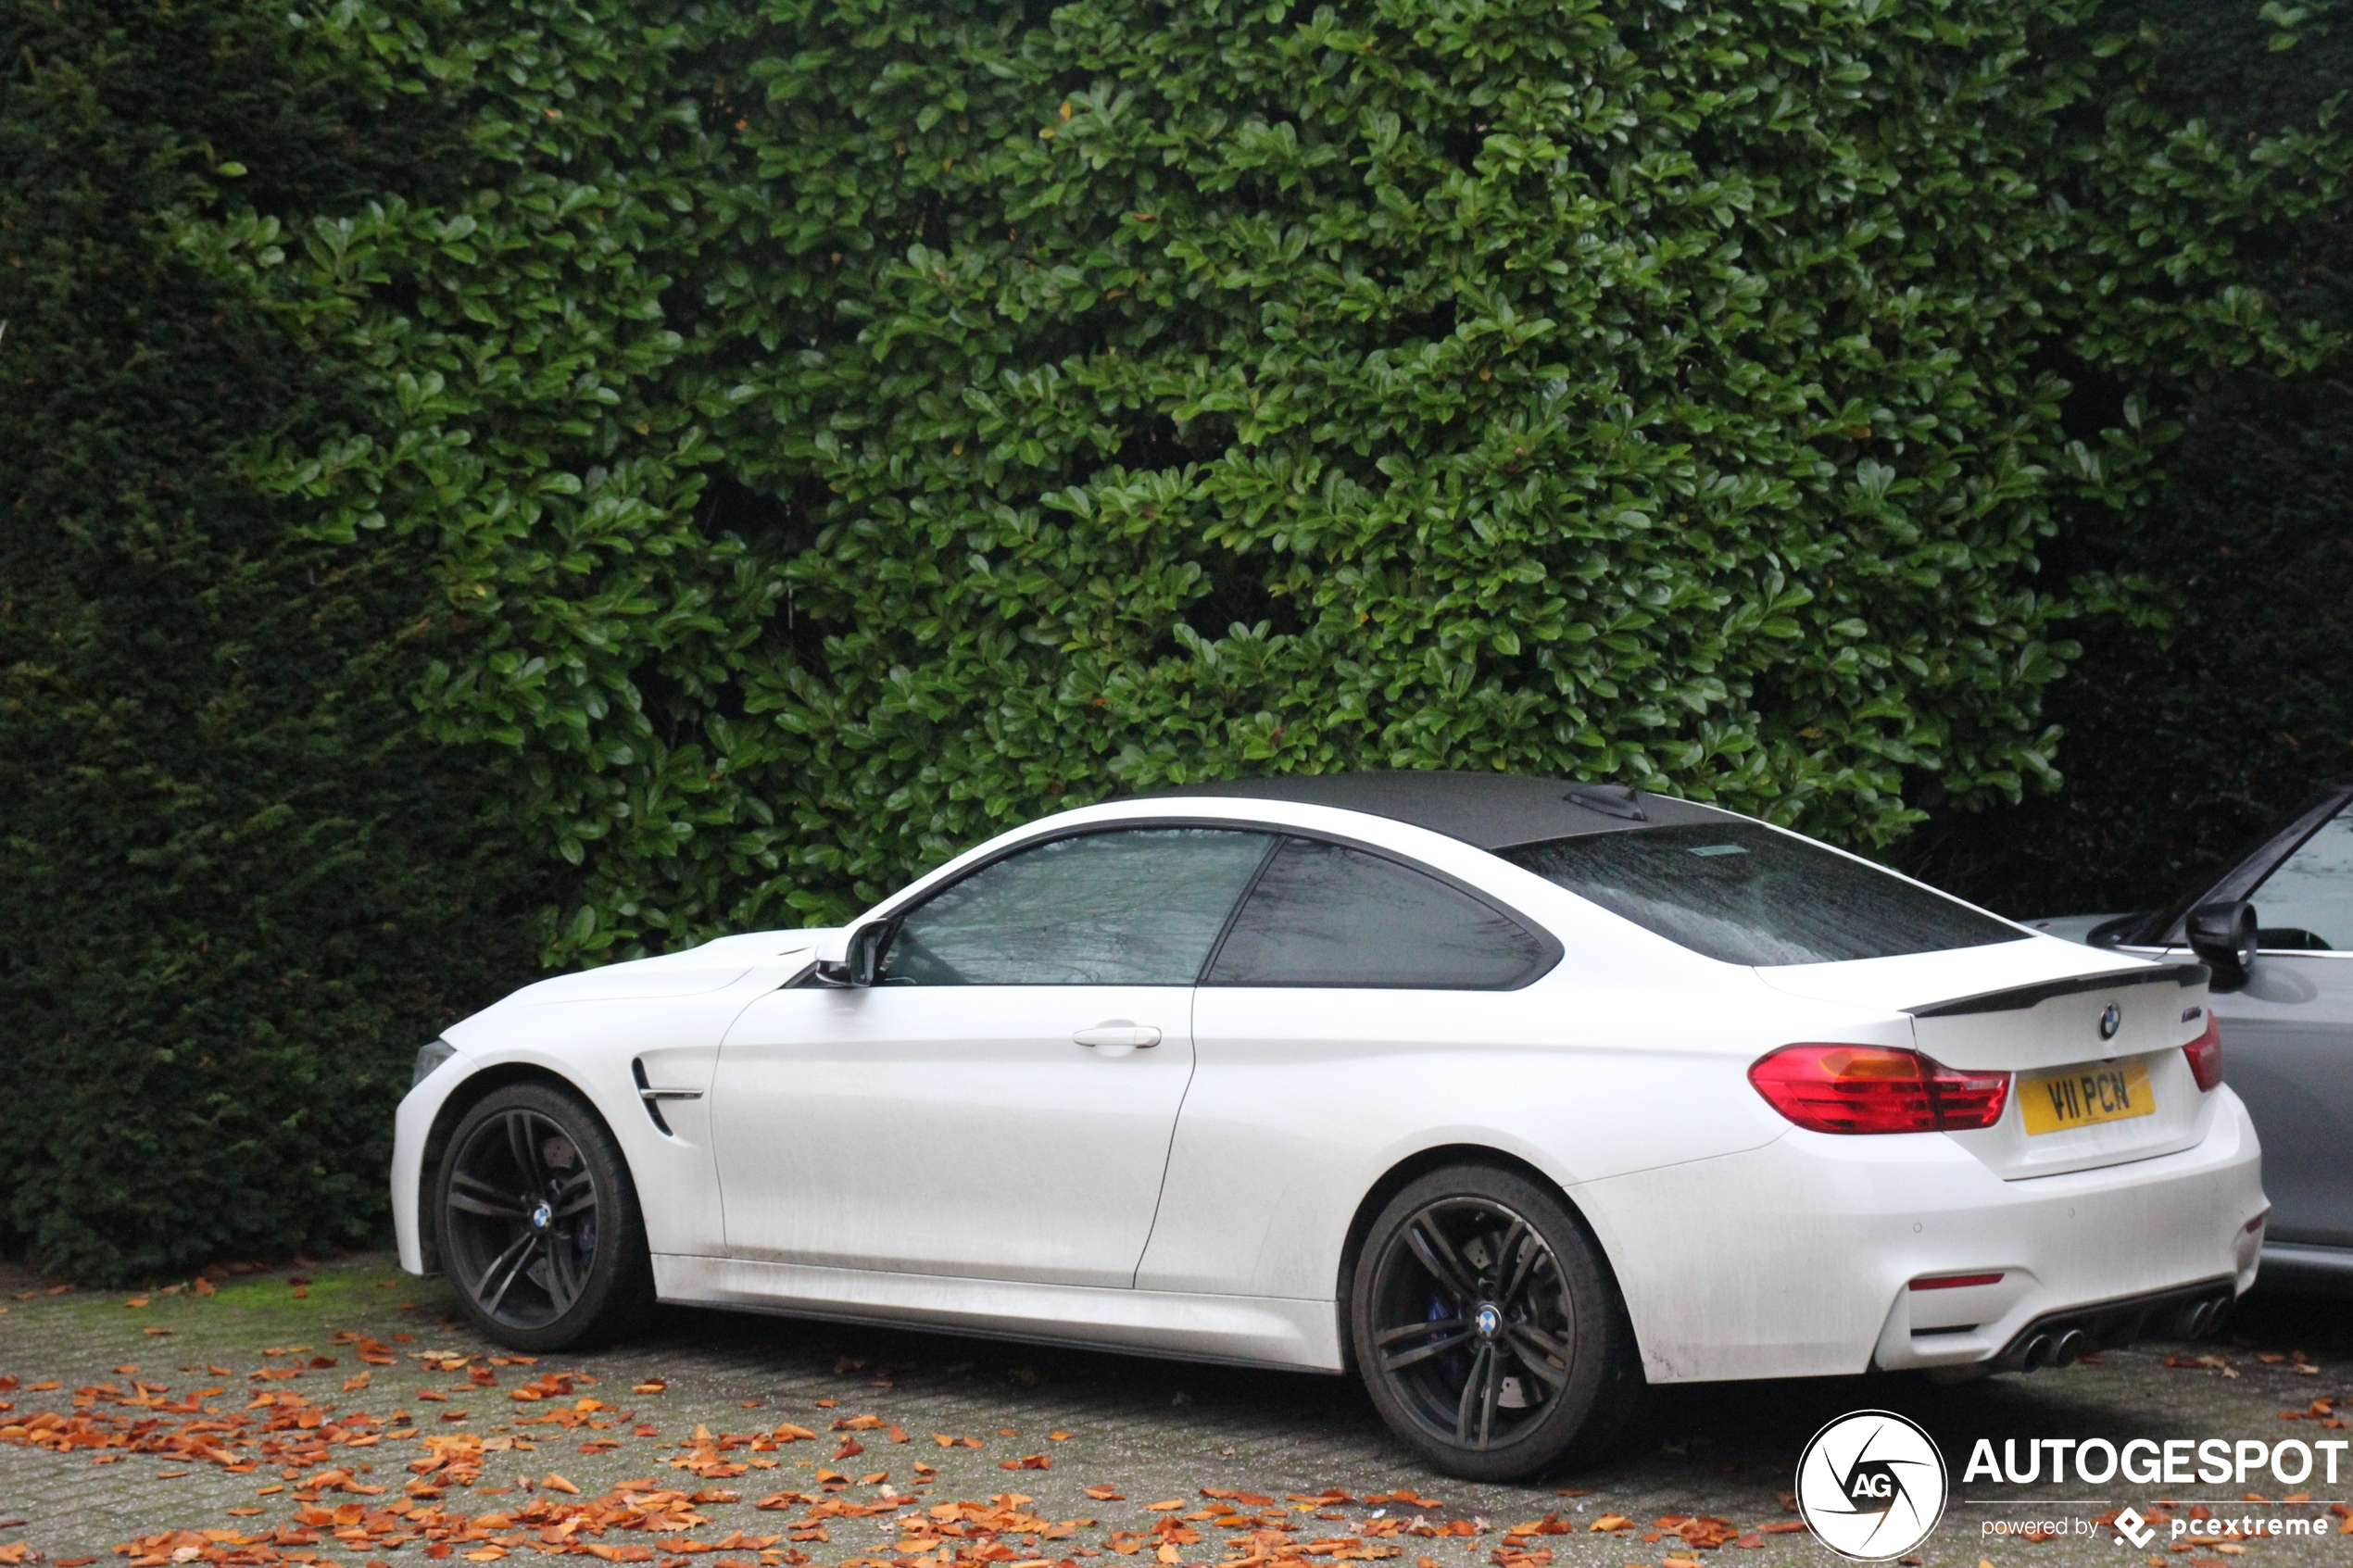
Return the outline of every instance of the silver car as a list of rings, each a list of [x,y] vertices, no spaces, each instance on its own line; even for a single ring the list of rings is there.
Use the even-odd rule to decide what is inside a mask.
[[[2049,934],[2138,956],[2195,954],[2211,967],[2212,1008],[2221,1025],[2227,1077],[2254,1119],[2264,1152],[2264,1183],[2272,1204],[2260,1260],[2265,1282],[2353,1294],[2353,776],[2334,781],[2227,870],[2174,904],[2156,912],[2055,918],[2026,922]]]

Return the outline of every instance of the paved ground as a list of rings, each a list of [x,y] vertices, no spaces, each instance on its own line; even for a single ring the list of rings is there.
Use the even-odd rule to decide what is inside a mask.
[[[1608,1466],[1529,1486],[1463,1486],[1422,1468],[1389,1439],[1364,1397],[1344,1382],[715,1313],[674,1311],[641,1344],[518,1365],[456,1326],[439,1284],[403,1277],[381,1256],[310,1267],[220,1280],[213,1294],[57,1292],[20,1273],[0,1285],[0,1562],[100,1561],[140,1563],[300,1562],[395,1567],[462,1552],[461,1563],[574,1547],[610,1561],[719,1568],[975,1568],[1125,1556],[1139,1566],[1397,1557],[1397,1568],[1602,1568],[1706,1562],[1745,1568],[1832,1561],[1804,1533],[1776,1533],[1798,1449],[1823,1420],[1859,1407],[1897,1409],[1935,1434],[1957,1478],[1978,1437],[2331,1438],[2313,1401],[2353,1403],[2353,1313],[2332,1302],[2252,1302],[2222,1346],[2155,1346],[2108,1354],[2100,1364],[1940,1389],[1910,1378],[1732,1385],[1665,1391],[1646,1429]],[[2163,1488],[1965,1485],[1919,1559],[1926,1565],[2353,1563],[2353,1520],[2325,1507],[2353,1495],[2351,1462],[2335,1487],[2315,1475],[2308,1502],[2283,1503],[2277,1483]],[[2127,1550],[2088,1522],[2125,1501],[2156,1512],[2161,1497],[2234,1516],[2322,1517],[2333,1533],[2320,1538]],[[1985,1534],[1989,1524],[2049,1519],[2087,1532],[2041,1543]],[[1510,1528],[1552,1513],[1567,1531],[1504,1538]],[[55,1445],[59,1431],[165,1452]],[[1690,1545],[1674,1517],[1720,1518],[1734,1529],[1693,1526]]]

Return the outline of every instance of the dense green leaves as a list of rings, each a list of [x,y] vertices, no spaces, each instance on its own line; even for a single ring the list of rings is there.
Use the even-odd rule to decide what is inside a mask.
[[[2347,148],[2331,75],[2333,10],[2273,6],[2236,18],[2267,61],[2262,113],[2206,80],[2210,6],[2016,0],[1448,0],[1297,6],[631,0],[336,0],[294,10],[208,0],[167,10],[0,0],[0,991],[32,1089],[0,1140],[10,1236],[74,1271],[121,1273],[362,1235],[378,1223],[384,1114],[417,1038],[541,959],[592,961],[736,928],[832,919],[999,826],[1114,791],[1236,772],[1365,767],[1506,768],[1638,781],[1883,847],[1935,805],[1949,818],[2051,786],[2061,710],[2132,749],[2135,711],[2187,732],[2198,705],[2046,698],[2090,628],[2095,663],[2247,684],[2248,662],[2190,636],[2201,603],[2277,604],[2263,571],[2178,571],[2222,517],[2251,519],[2319,608],[2337,583],[2333,429],[2288,418],[2339,392]],[[2272,759],[2340,729],[2326,678],[2297,671],[2309,726],[2249,703]],[[2322,669],[2342,646],[2316,607],[2300,659]]]
[[[586,874],[556,954],[581,958],[843,911],[989,831],[1057,805],[1197,776],[1365,766],[1504,768],[1640,780],[1872,845],[1905,828],[1923,784],[1958,805],[2010,798],[2056,778],[2040,696],[2074,650],[2036,550],[2070,509],[2137,507],[2183,387],[2226,366],[2308,367],[2334,344],[2259,284],[2241,251],[2343,199],[2345,143],[2319,114],[2231,139],[2147,93],[2154,37],[2113,36],[2076,4],[1636,5],[1527,0],[1157,9],[1088,0],[1058,8],[772,0],[761,7],[346,5],[307,25],[370,44],[388,88],[447,98],[481,157],[464,194],[430,207],[391,202],[311,224],[225,223],[200,241],[324,350],[363,370],[375,415],[342,442],[282,451],[265,471],[345,540],[383,527],[439,541],[447,620],[473,640],[430,686],[439,734],[509,746],[542,833]],[[2124,388],[2112,422],[2070,429],[2070,366]]]
[[[241,458],[258,433],[316,440],[342,396],[333,368],[308,360],[237,292],[193,265],[165,224],[234,180],[244,200],[278,210],[341,209],[393,180],[429,185],[447,154],[431,122],[370,112],[330,62],[299,57],[275,7],[10,4],[0,6],[0,1013],[10,1104],[0,1123],[0,1238],[69,1277],[138,1279],[207,1261],[372,1239],[380,1233],[391,1115],[417,1044],[531,972],[534,907],[560,891],[503,822],[497,788],[473,759],[420,736],[411,696],[442,634],[416,624],[433,541],[383,539],[357,551],[302,540],[298,510],[255,495]]]
[[[2082,621],[2084,652],[2045,705],[2064,730],[2065,790],[2011,809],[1975,814],[1943,811],[1932,795],[1921,797],[1936,820],[1897,850],[1914,870],[2022,915],[2156,908],[2183,895],[2325,779],[2353,772],[2353,395],[2342,358],[2284,378],[2255,363],[2206,378],[2179,400],[2181,430],[2142,506],[2075,518],[2055,544],[2047,571],[2148,584],[2122,607]],[[2294,48],[2280,49],[2271,5],[2260,13],[2217,11],[2202,0],[2142,0],[2134,8],[2157,43],[2145,66],[2162,110],[2204,121],[2227,144],[2322,122],[2353,82],[2353,35],[2339,13],[2305,12]],[[2273,227],[2246,249],[2250,282],[2273,292],[2298,316],[2341,333],[2353,330],[2353,213],[2343,206]]]

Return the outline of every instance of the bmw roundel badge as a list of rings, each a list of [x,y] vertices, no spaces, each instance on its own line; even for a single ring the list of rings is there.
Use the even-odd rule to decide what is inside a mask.
[[[2120,1029],[2121,1018],[2120,1007],[2116,1003],[2110,1002],[2102,1014],[2098,1024],[2100,1038],[2104,1041],[2112,1040]]]

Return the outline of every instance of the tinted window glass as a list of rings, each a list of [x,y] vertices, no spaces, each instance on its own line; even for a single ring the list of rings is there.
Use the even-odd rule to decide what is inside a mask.
[[[1243,831],[1170,828],[1108,832],[1058,839],[1014,854],[959,880],[906,913],[885,955],[880,979],[884,985],[1192,985],[1237,900],[1269,847],[1269,835]]]
[[[1502,857],[1682,946],[1727,962],[1765,966],[1868,959],[2024,940],[2029,934],[1890,873],[1755,823],[1652,828],[1594,834],[1507,848]]]
[[[1526,983],[1541,972],[1553,954],[1549,945],[1495,909],[1426,873],[1367,852],[1319,841],[1287,839],[1251,894],[1216,959],[1206,983],[1226,985],[1447,988],[1504,988]]]
[[[2260,923],[2259,945],[2268,949],[2353,950],[2353,812],[2340,812],[2270,874],[2251,897]]]

